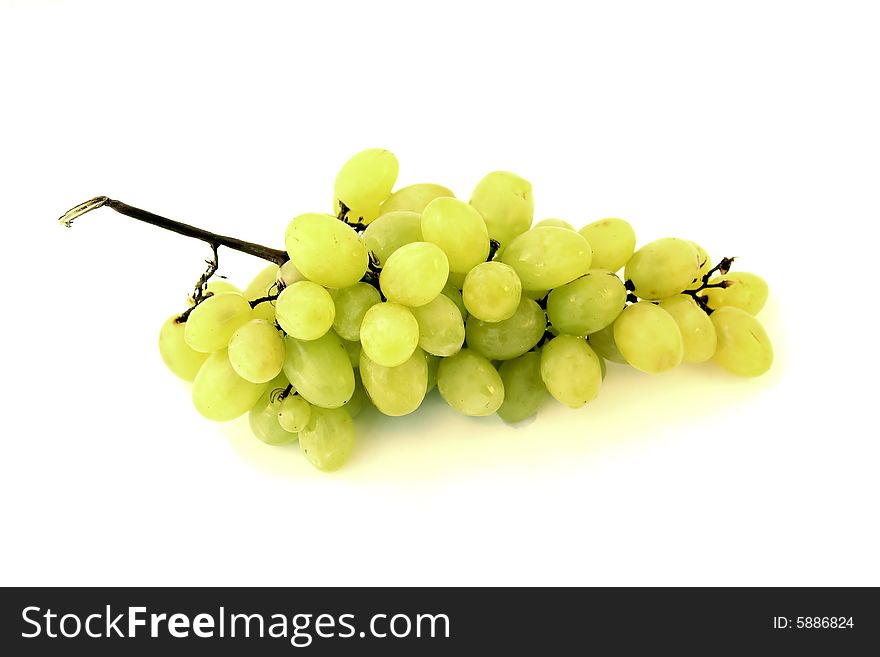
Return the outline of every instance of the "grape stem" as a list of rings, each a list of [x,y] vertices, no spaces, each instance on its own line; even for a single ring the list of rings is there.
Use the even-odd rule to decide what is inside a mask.
[[[262,297],[249,301],[251,308],[255,308],[258,305],[265,302],[269,302],[277,300],[280,294],[271,294],[266,296]]]

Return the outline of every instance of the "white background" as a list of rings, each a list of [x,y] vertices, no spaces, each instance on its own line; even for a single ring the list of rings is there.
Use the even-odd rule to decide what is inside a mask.
[[[2,452],[0,456],[0,584],[339,584],[878,585],[877,283],[880,158],[877,21],[870,2],[465,2],[372,2],[263,3],[7,2],[2,9],[2,254]],[[208,254],[206,247],[102,209],[65,231],[54,220],[69,207],[99,193],[221,232],[281,247],[287,221],[300,212],[329,210],[334,173],[350,154],[373,145],[391,148],[401,160],[400,183],[444,182],[466,199],[478,178],[496,168],[516,171],[534,183],[537,218],[562,217],[578,225],[609,215],[630,219],[642,243],[668,234],[690,238],[768,279],[773,295],[761,317],[776,345],[777,364],[762,380],[739,380],[708,364],[654,377],[613,366],[600,398],[576,413],[548,402],[532,424],[517,428],[458,416],[435,399],[409,418],[364,417],[351,464],[332,476],[313,471],[296,449],[268,448],[247,435],[246,422],[212,425],[191,408],[186,387],[165,370],[156,350],[158,327],[182,305]],[[243,286],[262,264],[225,251],[221,271]]]

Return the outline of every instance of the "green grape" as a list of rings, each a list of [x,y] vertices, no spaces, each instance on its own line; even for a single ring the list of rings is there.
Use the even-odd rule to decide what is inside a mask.
[[[363,234],[363,239],[368,250],[376,256],[382,267],[390,256],[399,248],[410,243],[423,241],[421,227],[421,215],[415,212],[401,211],[395,211],[381,216],[367,226]]]
[[[367,310],[374,305],[381,302],[381,296],[378,290],[370,284],[363,282],[358,282],[351,286],[340,289],[336,292],[334,299],[335,311],[335,317],[333,321],[333,328],[344,340],[355,341],[360,340],[360,327]]]
[[[551,395],[559,402],[571,408],[580,408],[596,397],[599,391],[602,379],[600,360],[583,338],[567,335],[560,335],[547,342],[541,349],[540,365],[541,377]]]
[[[460,291],[463,287],[464,281],[468,272],[464,272],[460,273],[450,271],[448,282],[450,284],[458,290]]]
[[[462,294],[460,288],[456,287],[452,282],[447,282],[441,293],[453,301],[457,307],[463,320],[468,318],[468,312],[464,304]]]
[[[224,292],[232,292],[242,294],[241,290],[233,284],[223,279],[215,279],[208,282],[205,288],[205,296],[215,295]],[[195,302],[192,296],[187,296],[187,304],[190,306],[194,306]]]
[[[462,291],[463,302],[470,315],[487,322],[497,322],[510,318],[519,306],[522,288],[521,282],[515,271],[509,266],[501,262],[492,261],[478,264],[466,276]]]
[[[533,300],[537,301],[543,299],[548,296],[550,290],[546,289],[538,290],[530,290],[522,289],[522,295]]]
[[[354,444],[354,428],[352,419],[344,408],[327,409],[313,406],[308,424],[299,434],[299,444],[304,455],[311,464],[322,471],[333,471],[342,466],[350,457]]]
[[[421,183],[407,186],[396,191],[384,201],[380,209],[382,217],[389,212],[407,211],[421,214],[430,202],[437,198],[444,197],[455,197],[454,193],[444,186],[430,183]]]
[[[280,270],[279,266],[275,264],[270,264],[264,268],[258,273],[241,294],[249,301],[264,297],[269,295],[274,291]]]
[[[670,313],[657,305],[647,302],[639,302],[626,307],[614,324],[614,340],[621,353],[630,365],[644,372],[651,373],[659,373],[673,369],[681,363],[684,349],[682,336],[677,324]]]
[[[700,268],[694,281],[688,286],[687,290],[696,290],[702,286],[702,277],[708,273],[712,267],[712,265],[708,254],[703,247],[695,242],[691,241],[691,243],[697,251]]]
[[[550,324],[562,333],[578,336],[583,336],[600,330],[613,323],[625,306],[627,293],[624,285],[614,273],[606,270],[592,269],[585,275],[569,283],[551,291],[547,300],[547,315]]]
[[[555,218],[547,218],[536,223],[531,227],[535,228],[543,226],[552,226],[557,227],[564,228],[568,230],[575,230],[573,226],[568,222],[561,219]]]
[[[714,311],[710,317],[717,335],[717,345],[714,357],[715,362],[729,371],[740,376],[751,377],[759,376],[769,370],[773,361],[773,349],[769,338],[760,321],[744,310],[734,306],[727,306]]]
[[[344,408],[353,419],[359,416],[362,412],[370,403],[367,395],[364,389],[360,376],[356,372],[355,381],[355,389],[352,396],[349,401],[345,404]]]
[[[440,294],[431,302],[422,306],[410,309],[419,326],[419,347],[428,353],[440,356],[452,356],[461,349],[465,336],[465,329],[463,320],[460,312],[453,301],[447,296]]]
[[[447,256],[450,272],[466,273],[477,264],[486,260],[489,252],[489,237],[485,222],[477,210],[460,200],[453,198],[440,197],[434,200],[426,207],[421,217],[421,229],[424,240],[438,245]]]
[[[607,370],[605,359],[601,356],[596,354],[599,361],[600,366],[601,370],[601,377],[604,382],[606,376]],[[594,352],[595,354],[595,349]]]
[[[285,236],[286,249],[296,268],[308,279],[325,287],[338,288],[350,286],[359,281],[367,270],[368,262],[368,255],[366,246],[354,229],[330,215],[312,213],[300,215],[292,220],[287,229]]]
[[[194,351],[185,341],[185,323],[178,322],[179,315],[173,315],[161,327],[158,340],[159,351],[163,361],[171,372],[185,381],[193,381],[202,365],[208,357],[207,353]]]
[[[279,414],[280,405],[274,392],[270,387],[260,398],[249,413],[249,424],[252,432],[256,438],[267,444],[275,446],[293,443],[298,439],[297,433],[292,432],[281,425]]]
[[[439,295],[446,284],[449,272],[449,267],[446,255],[437,245],[427,242],[415,242],[400,247],[388,258],[380,274],[380,286],[388,301],[411,307],[417,307],[428,303]]]
[[[520,356],[535,346],[544,334],[546,326],[546,317],[542,308],[532,299],[522,298],[516,312],[509,319],[494,323],[484,322],[472,316],[466,321],[466,340],[467,346],[491,360],[508,360]]]
[[[710,307],[714,309],[725,307],[737,307],[755,316],[765,305],[769,292],[768,286],[764,279],[755,274],[747,272],[732,272],[725,275],[713,277],[708,283],[715,284],[725,281],[730,281],[730,286],[726,288],[707,288],[700,293],[706,296]]]
[[[483,218],[488,229],[489,237],[498,241],[503,248],[519,235],[528,231],[532,223],[534,208],[531,183],[511,172],[497,171],[488,174],[477,184],[471,196],[470,203]]]
[[[334,214],[339,215],[342,209],[339,202],[349,208],[348,221],[353,222],[368,223],[378,216],[380,206],[389,196],[398,176],[399,166],[396,157],[388,150],[373,148],[358,153],[347,161],[337,175],[334,186]],[[331,287],[343,287],[339,285]]]
[[[419,407],[427,391],[428,370],[426,357],[420,348],[416,348],[408,360],[402,364],[394,367],[385,367],[374,362],[362,351],[359,369],[364,387],[376,408],[385,415],[400,416],[411,413]]]
[[[208,297],[191,311],[185,323],[184,336],[187,344],[193,349],[200,352],[213,352],[226,348],[233,333],[254,316],[249,302],[241,295],[233,292],[225,292]]]
[[[233,368],[239,376],[253,383],[262,383],[269,382],[281,372],[285,357],[285,351],[283,339],[274,325],[264,319],[253,319],[237,329],[230,339],[228,349],[228,357]]]
[[[422,352],[424,353],[427,365],[427,381],[426,394],[432,391],[436,387],[437,377],[437,372],[442,358],[426,352]]]
[[[589,224],[580,229],[580,234],[584,236],[591,246],[593,255],[592,262],[593,267],[616,272],[625,265],[633,254],[636,242],[636,237],[632,226],[623,219],[615,218],[607,218]]]
[[[502,254],[501,260],[513,268],[521,280],[523,288],[535,290],[559,287],[587,273],[591,265],[591,249],[589,243],[577,232],[558,227],[546,226],[533,229],[520,235],[511,241]]]
[[[489,360],[470,349],[462,349],[459,353],[451,357],[442,359],[437,372],[437,385],[441,395],[448,405],[460,413],[470,416],[486,416],[496,412],[504,400],[504,386],[501,378]]]
[[[276,280],[276,285],[269,289],[270,293],[273,288],[282,288],[293,284],[302,280],[307,280],[305,276],[299,270],[293,262],[292,260],[288,260],[278,269]]]
[[[285,338],[286,357],[283,369],[285,374],[298,393],[314,405],[326,408],[337,408],[346,403],[353,393],[354,387],[354,373],[349,357],[341,340],[334,332],[330,331],[316,340],[305,341],[290,337]]]
[[[335,304],[330,294],[324,287],[310,281],[299,281],[283,289],[276,300],[276,318],[280,326],[288,335],[301,340],[315,340],[328,332],[333,325],[335,318]]]
[[[602,329],[587,336],[588,342],[596,353],[603,358],[619,364],[627,364],[626,360],[619,350],[614,340],[613,324]]]
[[[359,365],[360,354],[362,349],[360,341],[350,341],[340,337],[340,339],[345,349],[353,368],[357,368]]]
[[[390,302],[385,302],[371,306],[365,314],[360,333],[362,349],[371,360],[386,367],[394,367],[402,364],[409,359],[419,342],[419,325],[412,312],[402,305]]]
[[[636,251],[625,267],[625,279],[631,281],[635,288],[634,292],[640,299],[659,300],[678,294],[688,288],[696,278],[700,268],[699,253],[692,242],[676,238],[663,238],[647,244]]]
[[[496,412],[502,420],[508,423],[516,423],[535,415],[546,394],[546,388],[541,377],[541,357],[538,352],[530,351],[517,358],[502,362],[498,371],[504,386],[504,401]]]
[[[268,384],[254,384],[240,377],[233,368],[224,349],[210,354],[196,376],[192,388],[192,397],[193,403],[198,412],[208,419],[215,421],[230,421],[244,414],[252,408],[266,389]]]
[[[276,420],[281,427],[288,432],[298,433],[305,428],[309,420],[312,408],[311,404],[300,395],[296,394],[289,394],[276,404]]]
[[[661,301],[659,306],[665,310],[672,316],[679,328],[683,342],[683,362],[694,363],[704,362],[710,359],[714,355],[716,347],[716,332],[708,315],[697,304],[691,296],[682,294]]]
[[[260,319],[267,321],[272,324],[274,324],[276,320],[276,306],[274,301],[265,301],[258,304],[253,308],[253,318]]]

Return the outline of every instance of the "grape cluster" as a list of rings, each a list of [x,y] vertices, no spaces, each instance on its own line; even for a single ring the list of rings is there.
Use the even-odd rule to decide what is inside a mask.
[[[768,336],[755,316],[767,300],[767,283],[752,273],[730,273],[731,258],[713,267],[704,248],[687,239],[663,238],[635,249],[636,237],[630,224],[619,218],[601,219],[578,230],[559,218],[534,223],[531,183],[510,172],[491,172],[476,185],[469,202],[457,199],[451,190],[437,184],[416,184],[391,192],[398,176],[398,161],[388,150],[372,149],[356,154],[342,168],[335,181],[333,213],[305,213],[291,220],[284,239],[289,261],[267,267],[242,291],[223,280],[202,281],[193,308],[169,318],[160,331],[159,350],[170,371],[192,383],[192,399],[197,410],[209,420],[228,421],[247,413],[254,436],[274,446],[298,441],[305,458],[320,470],[338,469],[350,456],[354,443],[353,419],[368,403],[390,417],[413,413],[434,388],[452,409],[469,416],[497,415],[510,424],[534,415],[547,394],[570,408],[582,407],[598,395],[609,360],[649,373],[667,372],[681,363],[714,362],[737,375],[756,376],[768,371],[774,357]]]

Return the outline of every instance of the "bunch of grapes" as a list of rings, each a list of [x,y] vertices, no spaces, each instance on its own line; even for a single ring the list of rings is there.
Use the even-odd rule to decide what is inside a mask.
[[[636,236],[630,224],[619,218],[602,219],[578,229],[558,218],[534,223],[531,183],[510,172],[493,172],[481,179],[467,203],[439,184],[417,184],[392,191],[398,176],[398,160],[388,150],[372,149],[356,154],[342,168],[335,181],[333,213],[303,213],[289,222],[283,251],[212,235],[102,197],[71,211],[77,216],[102,204],[153,223],[175,224],[172,230],[211,242],[215,257],[193,294],[192,307],[170,317],[160,329],[159,352],[171,372],[191,383],[195,408],[210,421],[229,421],[246,414],[255,437],[273,446],[298,442],[307,460],[321,470],[335,470],[349,458],[355,442],[353,419],[369,404],[388,416],[412,414],[434,388],[451,408],[467,416],[496,415],[513,424],[534,415],[547,394],[570,408],[582,407],[598,395],[609,359],[655,375],[682,364],[712,361],[739,376],[757,376],[769,370],[773,357],[771,342],[756,316],[769,295],[766,283],[753,273],[730,273],[731,257],[713,266],[704,248],[687,239],[663,238],[635,250]],[[273,261],[243,290],[213,277],[218,245],[238,248]]]

